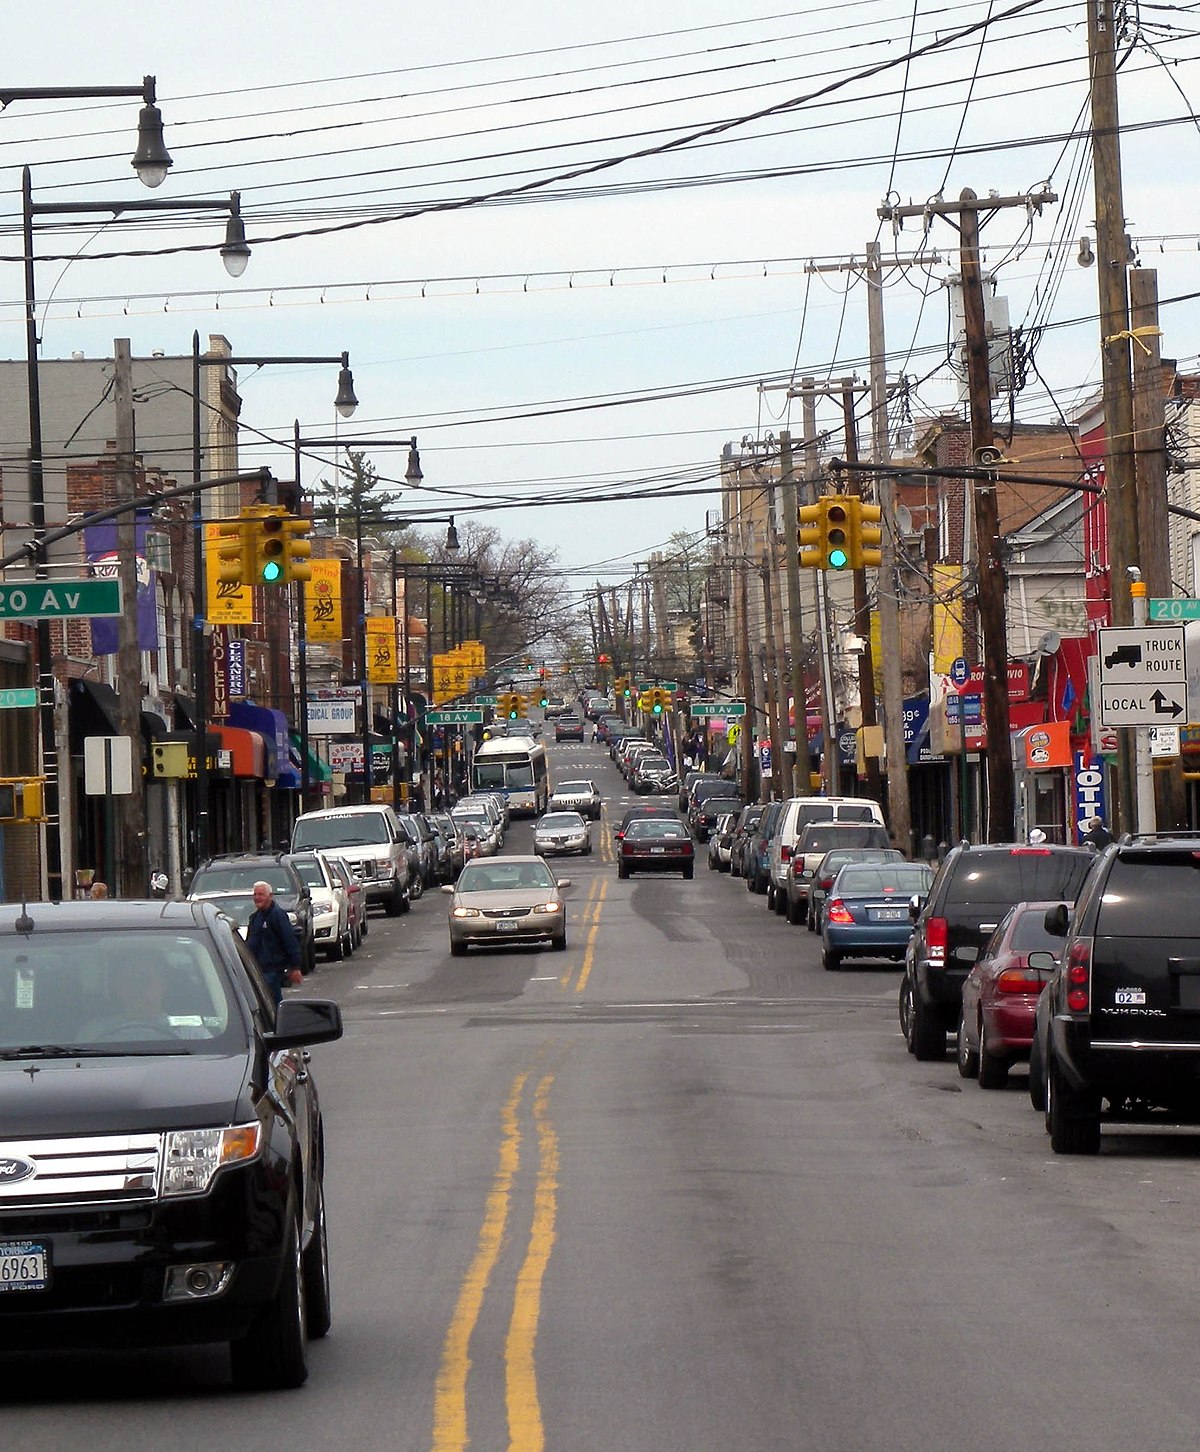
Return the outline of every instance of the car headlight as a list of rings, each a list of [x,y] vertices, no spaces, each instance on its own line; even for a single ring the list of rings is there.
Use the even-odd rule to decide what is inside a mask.
[[[221,1168],[254,1160],[260,1152],[263,1132],[261,1122],[255,1121],[247,1124],[221,1128],[179,1130],[167,1133],[162,1178],[162,1195],[167,1196],[198,1194],[207,1190],[213,1178]]]
[[[555,913],[561,910],[562,905],[560,901],[553,899],[545,903],[536,905],[532,909],[532,913]]]
[[[376,874],[379,876],[388,876],[392,875],[392,863],[387,857],[383,859],[378,859],[375,865]]]
[[[474,908],[460,905],[453,908],[451,915],[456,918],[477,918],[482,916],[481,910]]]

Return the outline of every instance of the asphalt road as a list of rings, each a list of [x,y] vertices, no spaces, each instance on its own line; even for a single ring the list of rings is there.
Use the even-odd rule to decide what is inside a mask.
[[[1194,1448],[1200,1423],[1200,1284],[1195,1227],[1200,1136],[1109,1133],[1096,1160],[1054,1158],[1017,1072],[1006,1092],[984,1093],[946,1065],[920,1065],[906,1055],[896,1024],[894,966],[822,972],[815,939],[699,860],[695,878],[616,878],[607,821],[594,831],[596,853],[558,868],[572,879],[569,951],[508,949],[449,959],[443,897],[428,896],[403,920],[374,919],[365,949],[345,964],[323,966],[303,991],[337,996],[348,1020],[344,1041],[313,1053],[329,1131],[328,1199],[335,1296],[335,1331],[313,1349],[311,1381],[300,1392],[253,1397],[229,1391],[223,1350],[9,1360],[4,1365],[4,1442],[27,1449],[227,1446],[569,1452],[787,1452],[791,1449],[1063,1448]],[[598,747],[551,746],[552,772],[600,779],[611,815],[624,785]],[[527,845],[530,826],[515,824],[506,851]]]

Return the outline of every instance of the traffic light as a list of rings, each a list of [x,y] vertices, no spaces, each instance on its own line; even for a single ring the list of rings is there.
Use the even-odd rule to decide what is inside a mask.
[[[312,546],[308,536],[312,528],[312,523],[309,519],[288,517],[283,520],[283,579],[285,583],[296,581],[308,581],[311,577],[311,565],[310,561]]]
[[[632,694],[631,684],[628,676],[619,676],[614,682],[614,691],[617,696],[628,700]]]
[[[854,514],[855,528],[853,532],[851,554],[852,567],[856,569],[880,567],[881,561],[882,523],[882,511],[880,506],[857,499]]]
[[[44,804],[44,778],[14,778],[0,779],[0,821],[39,821],[45,819]]]
[[[497,708],[501,717],[508,720],[515,720],[519,718],[520,712],[520,698],[515,692],[502,693],[498,698]]]
[[[826,525],[825,534],[825,563],[824,568],[837,571],[845,569],[850,563],[850,525],[853,505],[856,501],[844,496],[830,496],[824,500]]]
[[[243,510],[241,518],[250,535],[251,548],[248,552],[251,569],[249,578],[245,583],[268,586],[283,584],[285,580],[285,531],[286,510],[279,506],[269,505],[254,505]]]
[[[527,717],[529,706],[529,698],[523,694],[519,694],[515,697],[517,708],[516,714],[513,719],[522,719]]]
[[[860,500],[855,496],[833,495],[820,497],[814,504],[798,508],[799,563],[803,567],[842,571],[852,564],[852,547]]]
[[[217,579],[222,584],[239,585],[252,579],[253,572],[252,527],[244,519],[221,521],[219,526],[216,553],[218,562]]]

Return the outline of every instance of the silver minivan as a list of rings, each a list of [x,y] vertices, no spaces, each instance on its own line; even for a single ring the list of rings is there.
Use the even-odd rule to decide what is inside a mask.
[[[791,797],[784,803],[779,828],[771,844],[767,893],[767,908],[782,915],[786,910],[788,865],[802,829],[811,822],[832,821],[885,824],[879,803],[866,798],[846,797]]]

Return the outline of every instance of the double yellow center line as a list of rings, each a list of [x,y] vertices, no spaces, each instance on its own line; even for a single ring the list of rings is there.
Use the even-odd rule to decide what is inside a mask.
[[[581,993],[588,982],[594,959],[595,943],[598,932],[602,906],[608,890],[609,883],[606,877],[593,879],[583,910],[582,925],[586,933],[584,952],[574,984],[574,992]],[[575,970],[573,966],[563,972],[559,979],[560,987],[569,988]]]

